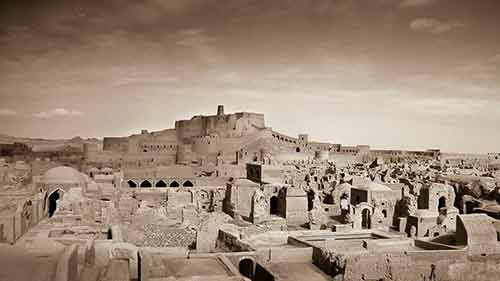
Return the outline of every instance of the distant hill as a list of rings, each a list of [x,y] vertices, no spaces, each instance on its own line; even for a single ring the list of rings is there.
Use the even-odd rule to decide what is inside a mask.
[[[100,144],[103,142],[96,138],[91,138],[85,139],[78,136],[74,137],[70,139],[52,139],[32,138],[16,137],[4,134],[0,134],[0,143],[13,143],[17,142],[26,144],[34,150],[32,151],[56,151],[68,146],[75,148],[83,149],[83,144],[90,143]]]

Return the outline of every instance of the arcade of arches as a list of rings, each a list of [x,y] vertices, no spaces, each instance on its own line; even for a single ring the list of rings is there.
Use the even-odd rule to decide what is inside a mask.
[[[136,188],[138,187],[143,188],[152,188],[153,186],[157,188],[176,187],[194,187],[194,183],[190,180],[186,180],[181,184],[178,180],[174,180],[169,183],[163,179],[159,180],[155,183],[149,180],[145,180],[137,182],[133,180],[129,180],[126,182],[129,188]]]

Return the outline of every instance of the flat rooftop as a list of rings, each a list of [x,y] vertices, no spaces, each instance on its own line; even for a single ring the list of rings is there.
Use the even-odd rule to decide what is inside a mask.
[[[311,263],[299,263],[282,262],[278,263],[271,263],[265,267],[272,272],[276,280],[291,281],[305,281],[303,280],[312,281],[321,281],[332,280],[332,279]]]

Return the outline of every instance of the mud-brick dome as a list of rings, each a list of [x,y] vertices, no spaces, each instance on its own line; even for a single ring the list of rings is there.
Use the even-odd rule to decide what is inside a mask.
[[[53,168],[47,171],[42,177],[42,181],[48,183],[73,183],[77,184],[87,181],[84,175],[75,169],[70,167],[61,166],[59,167]]]

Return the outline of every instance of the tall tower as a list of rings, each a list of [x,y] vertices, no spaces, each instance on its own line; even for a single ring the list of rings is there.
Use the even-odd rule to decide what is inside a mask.
[[[217,111],[217,115],[220,116],[224,115],[224,105],[218,105]]]

